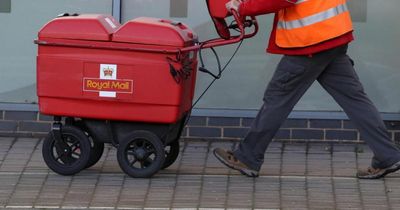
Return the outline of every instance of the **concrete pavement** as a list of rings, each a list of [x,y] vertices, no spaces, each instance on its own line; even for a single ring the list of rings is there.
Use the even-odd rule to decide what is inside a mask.
[[[233,142],[182,141],[180,155],[175,163],[169,168],[162,171],[150,179],[136,179],[126,176],[120,169],[117,162],[115,149],[107,145],[101,160],[94,166],[74,176],[61,176],[49,170],[42,160],[41,153],[42,138],[27,138],[1,137],[0,142],[0,208],[13,209],[162,209],[323,209],[400,209],[400,173],[395,173],[382,180],[359,180],[353,177],[358,168],[366,168],[372,155],[370,150],[364,145],[316,143],[288,143],[274,142],[266,153],[264,165],[259,178],[247,178],[219,163],[212,154],[212,149],[216,147],[230,148],[235,146]]]

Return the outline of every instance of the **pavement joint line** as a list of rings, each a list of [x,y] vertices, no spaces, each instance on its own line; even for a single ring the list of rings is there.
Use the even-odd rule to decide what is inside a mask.
[[[254,208],[226,208],[226,210],[251,210]]]
[[[147,207],[142,209],[146,210],[168,210],[171,208],[157,208],[156,208]]]
[[[43,205],[40,205],[32,207],[34,208],[37,209],[35,208],[40,209],[58,209],[61,207],[59,206],[43,206],[45,205],[41,206]]]
[[[62,206],[61,209],[110,209],[131,210],[137,210],[141,209],[148,210],[247,210],[252,208],[154,208],[150,207],[142,208],[136,208],[122,207],[118,208],[110,207],[89,207],[69,206]],[[6,206],[6,208],[17,209],[58,209],[61,207],[59,206],[33,206],[35,207],[29,206]],[[280,210],[278,209],[253,209],[256,210]]]
[[[204,208],[171,208],[171,210],[184,210],[182,209],[189,210],[199,210]],[[214,209],[217,210],[222,210],[220,209],[224,210],[226,209],[220,208],[218,209]],[[206,210],[212,210],[210,209],[212,208],[208,209]]]
[[[198,208],[198,210],[225,210],[225,208]]]
[[[61,209],[88,209],[88,207],[78,206],[62,206]]]
[[[115,207],[110,207],[102,206],[104,207],[100,206],[96,206],[94,207],[89,207],[89,209],[115,209]]]
[[[347,180],[357,180],[359,179],[355,177],[335,176],[316,176],[312,175],[308,176],[292,175],[284,175],[280,176],[272,175],[260,175],[259,178],[279,178],[300,179],[326,179]],[[182,173],[178,174],[158,174],[157,177],[166,177],[175,178],[176,175],[192,177],[224,177],[229,176],[236,177],[240,177],[247,178],[242,175],[238,174],[239,175],[231,174],[233,175],[227,174],[212,174],[208,175],[196,174],[185,174]],[[46,172],[0,172],[0,176],[11,175],[44,175],[49,174]],[[125,175],[122,173],[102,173],[101,172],[102,176],[112,176]],[[388,179],[400,179],[400,177],[391,177]],[[50,173],[52,175],[58,175],[55,173]]]
[[[254,209],[255,210],[280,210],[278,209],[258,209],[260,208],[256,209],[258,208]]]
[[[137,210],[141,209],[148,210],[249,210],[252,208],[154,208],[150,207],[142,208],[133,208],[125,207],[117,208],[111,207],[89,207],[69,206],[62,206],[61,209],[109,209],[130,210]],[[59,206],[33,206],[35,207],[29,206],[7,206],[4,208],[19,209],[58,209],[61,207]],[[256,210],[280,210],[278,209],[253,209]]]
[[[30,209],[34,207],[32,206],[21,206],[13,205],[9,205],[7,206],[6,207],[6,208],[17,209]]]

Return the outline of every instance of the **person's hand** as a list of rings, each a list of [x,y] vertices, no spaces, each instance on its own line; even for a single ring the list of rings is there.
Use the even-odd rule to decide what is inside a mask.
[[[231,12],[231,10],[236,10],[234,11],[238,12],[239,7],[242,2],[241,0],[232,0],[230,1],[225,5],[228,11]]]

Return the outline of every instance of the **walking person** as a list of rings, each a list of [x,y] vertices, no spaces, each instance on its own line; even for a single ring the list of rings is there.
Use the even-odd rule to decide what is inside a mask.
[[[272,139],[295,105],[316,79],[343,109],[351,120],[357,127],[374,154],[371,165],[368,169],[357,172],[356,177],[366,179],[374,179],[383,177],[400,169],[400,151],[391,140],[378,111],[366,94],[353,67],[354,63],[347,54],[348,43],[353,41],[353,31],[351,18],[345,0],[331,0],[327,1],[313,0],[232,0],[226,4],[228,11],[235,10],[242,16],[254,16],[271,13],[275,13],[273,28],[271,33],[267,52],[275,54],[282,54],[283,56],[274,73],[266,89],[263,99],[263,104],[247,135],[236,150],[232,151],[216,148],[213,153],[222,163],[231,168],[239,171],[243,174],[252,177],[257,177],[264,160],[264,154]]]

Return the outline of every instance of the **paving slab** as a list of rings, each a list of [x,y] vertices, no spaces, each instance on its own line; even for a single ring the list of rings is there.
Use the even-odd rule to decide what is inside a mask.
[[[42,138],[12,138],[0,137],[0,208],[9,209],[155,209],[202,209],[206,210],[219,209],[385,209],[400,209],[400,173],[395,173],[382,180],[359,180],[354,177],[357,170],[365,168],[369,165],[372,153],[365,145],[321,143],[295,143],[273,142],[264,156],[264,164],[258,178],[248,178],[222,165],[212,154],[213,148],[220,147],[231,149],[237,147],[237,142],[227,141],[199,141],[187,140],[181,142],[181,152],[173,165],[148,179],[135,179],[125,175],[119,167],[116,156],[116,149],[107,144],[102,157],[98,163],[74,176],[61,176],[48,169],[41,156]]]

